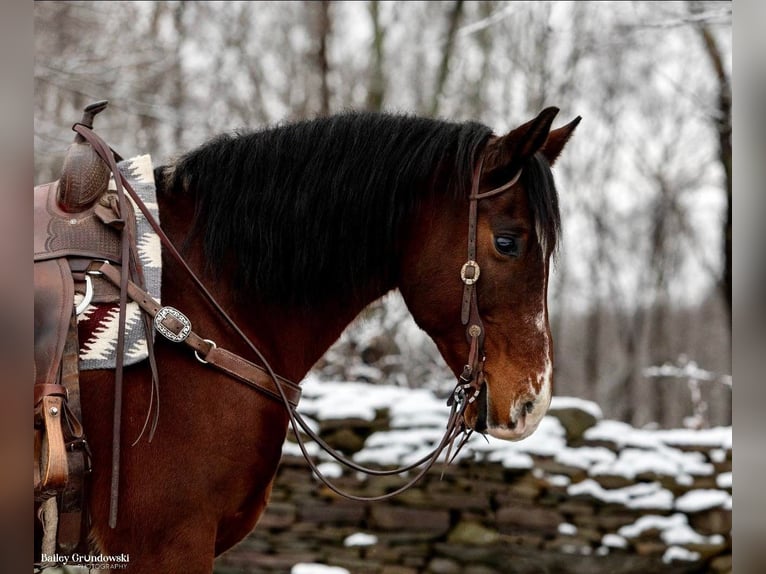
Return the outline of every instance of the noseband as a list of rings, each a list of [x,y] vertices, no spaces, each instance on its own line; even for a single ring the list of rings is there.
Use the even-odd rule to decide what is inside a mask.
[[[485,330],[478,307],[476,285],[479,279],[481,270],[477,260],[478,201],[501,194],[512,187],[520,178],[521,170],[508,182],[499,187],[483,193],[478,192],[484,160],[483,155],[474,171],[469,204],[468,242],[467,259],[460,271],[460,276],[464,285],[461,314],[461,322],[466,328],[466,335],[469,345],[469,355],[459,379],[451,401],[473,403],[478,398],[485,383],[483,373],[486,357],[484,351]]]

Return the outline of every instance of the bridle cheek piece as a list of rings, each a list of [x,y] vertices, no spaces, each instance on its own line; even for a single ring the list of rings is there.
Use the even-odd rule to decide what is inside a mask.
[[[457,385],[448,403],[471,404],[478,398],[485,383],[484,366],[486,359],[484,348],[485,330],[478,307],[476,285],[482,271],[477,261],[478,201],[498,195],[509,189],[518,182],[521,174],[520,169],[511,180],[501,186],[483,193],[478,192],[484,160],[483,156],[476,167],[473,175],[469,205],[468,239],[467,260],[460,269],[460,277],[463,284],[463,293],[461,315],[461,322],[466,328],[466,335],[469,345],[468,359],[458,380]],[[464,419],[461,422],[465,430],[469,428]],[[460,409],[462,419],[464,408]]]

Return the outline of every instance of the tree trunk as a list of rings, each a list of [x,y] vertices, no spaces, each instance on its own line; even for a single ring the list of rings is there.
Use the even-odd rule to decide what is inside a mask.
[[[722,230],[722,242],[723,268],[719,282],[719,286],[724,299],[729,317],[729,327],[731,327],[732,307],[732,144],[732,100],[730,78],[725,66],[721,51],[712,33],[704,21],[699,21],[696,26],[703,43],[704,50],[712,66],[718,84],[717,105],[717,115],[712,119],[718,138],[718,158],[724,174],[724,185],[727,203],[727,211]],[[699,3],[692,1],[689,5],[691,13],[698,13],[702,8]]]
[[[453,8],[449,16],[449,27],[443,50],[442,58],[438,73],[435,89],[433,95],[429,112],[432,117],[435,117],[439,111],[440,101],[447,78],[452,54],[454,50],[455,37],[462,13],[464,0],[456,0],[453,5]]]
[[[673,358],[670,354],[670,350],[667,315],[669,311],[664,296],[659,296],[655,302],[652,311],[652,316],[649,337],[649,351],[650,365],[657,366],[672,362]],[[664,377],[657,377],[650,379],[644,379],[644,384],[653,389],[652,419],[661,427],[665,427],[669,424],[671,416],[670,402],[673,388],[677,381]]]
[[[601,350],[600,344],[601,338],[600,334],[601,330],[601,305],[600,301],[596,300],[588,312],[587,319],[584,373],[585,383],[585,398],[595,401],[598,401],[598,385],[600,376]]]
[[[719,82],[718,99],[718,117],[714,119],[719,143],[719,159],[724,173],[727,211],[723,226],[723,239],[722,246],[724,263],[720,286],[727,308],[730,322],[732,313],[732,206],[733,202],[732,189],[732,142],[731,91],[729,79],[724,68],[720,52],[713,36],[705,26],[700,26],[700,32],[703,37],[707,53],[714,68]]]
[[[327,54],[327,45],[331,30],[331,21],[329,12],[330,4],[329,0],[321,0],[318,4],[319,8],[318,23],[318,35],[319,43],[317,55],[317,61],[320,77],[320,114],[324,116],[328,115],[330,111],[330,96],[328,84],[329,64]]]
[[[380,4],[378,0],[372,0],[369,5],[373,34],[370,74],[369,84],[367,96],[367,109],[373,111],[380,111],[384,100],[385,84],[385,79],[383,69],[384,54],[383,53],[383,45],[385,33],[381,25],[379,17],[379,6]]]
[[[180,1],[176,6],[173,16],[177,36],[176,47],[176,60],[173,69],[173,81],[175,88],[171,97],[171,101],[172,107],[175,111],[175,123],[173,131],[173,138],[176,149],[183,149],[182,139],[183,135],[184,102],[187,89],[185,82],[183,66],[182,48],[184,44],[186,32],[184,22],[184,12],[186,7],[184,1]]]

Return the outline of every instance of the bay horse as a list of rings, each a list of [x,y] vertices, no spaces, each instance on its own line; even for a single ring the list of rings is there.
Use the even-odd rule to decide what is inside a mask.
[[[502,439],[519,440],[531,434],[545,414],[551,400],[553,348],[548,320],[547,293],[550,262],[561,233],[558,199],[551,168],[581,118],[552,131],[558,109],[550,108],[501,137],[477,122],[456,123],[397,114],[351,112],[248,132],[221,135],[155,171],[161,226],[189,264],[280,376],[298,382],[364,307],[392,289],[399,289],[415,321],[433,340],[456,377],[464,373],[469,346],[464,320],[466,291],[472,291],[468,313],[481,315],[481,348],[469,350],[481,354],[481,392],[465,411],[465,426]],[[144,362],[126,368],[124,375],[119,519],[114,528],[109,527],[111,428],[114,373],[106,370],[81,372],[82,417],[92,451],[93,466],[89,503],[92,546],[103,555],[129,554],[128,573],[212,572],[214,558],[250,534],[267,504],[286,435],[288,415],[283,405],[194,360],[189,350],[157,336],[155,351],[159,372],[161,413],[153,440],[130,444],[141,432],[151,395],[151,374]],[[163,252],[162,303],[180,309],[193,320],[195,330],[256,363],[251,351],[201,296],[176,261]]]

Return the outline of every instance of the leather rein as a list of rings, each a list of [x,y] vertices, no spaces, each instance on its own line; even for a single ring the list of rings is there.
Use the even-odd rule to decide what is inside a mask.
[[[190,320],[180,311],[172,307],[162,306],[137,284],[127,279],[126,274],[106,262],[95,262],[87,273],[101,274],[121,289],[122,297],[131,297],[153,320],[155,329],[171,341],[184,343],[193,349],[198,360],[222,371],[284,405],[298,445],[312,472],[332,491],[351,500],[369,502],[388,499],[408,489],[420,480],[446,450],[446,463],[452,462],[473,432],[465,423],[464,417],[467,407],[476,401],[485,383],[483,374],[485,329],[478,309],[476,284],[480,275],[477,251],[478,202],[506,191],[518,181],[521,171],[504,185],[483,193],[478,192],[484,158],[480,159],[474,170],[469,198],[468,259],[459,272],[464,285],[461,315],[461,323],[466,326],[466,335],[469,346],[468,360],[447,402],[450,410],[444,434],[438,445],[427,455],[413,463],[399,468],[383,470],[364,467],[338,453],[313,430],[297,410],[301,390],[299,385],[276,374],[267,359],[217,301],[190,267],[117,167],[114,157],[121,157],[87,126],[77,123],[72,129],[88,141],[113,173],[118,193],[123,200],[122,189],[126,191],[158,236],[163,247],[181,267],[220,316],[244,342],[262,364],[258,365],[216,345],[214,341],[202,337],[193,331]],[[343,491],[325,477],[312,459],[300,434],[299,429],[335,460],[351,469],[373,476],[389,476],[421,468],[414,477],[395,490],[379,496],[363,497]],[[117,475],[119,471],[119,443],[113,449],[110,527],[116,527],[117,505]],[[117,361],[114,420],[119,421],[121,403],[119,383],[122,379],[122,363]],[[156,366],[151,352],[152,376],[156,378]],[[453,454],[453,445],[462,434]],[[147,331],[147,341],[151,340],[151,334]],[[115,429],[119,430],[119,422],[115,422]]]

